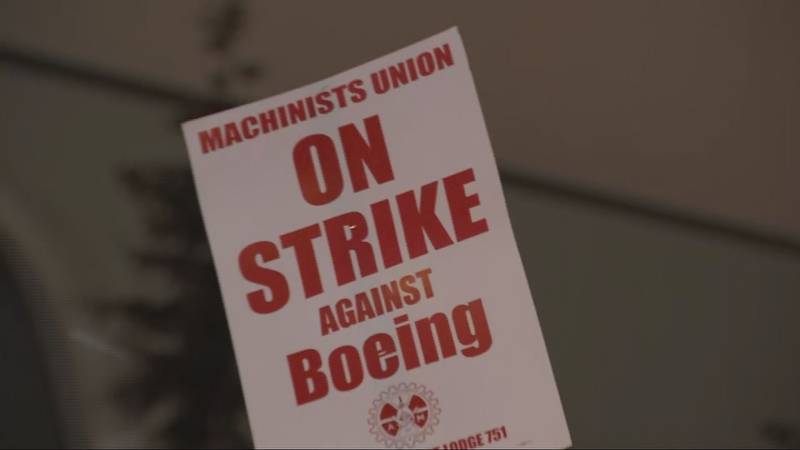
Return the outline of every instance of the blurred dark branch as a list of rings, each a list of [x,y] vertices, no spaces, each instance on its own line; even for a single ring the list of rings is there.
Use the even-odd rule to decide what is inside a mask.
[[[584,187],[539,175],[521,174],[500,166],[501,182],[506,186],[520,188],[546,194],[569,202],[582,204],[586,206],[600,208],[659,222],[663,224],[686,229],[693,231],[764,247],[800,258],[800,240],[791,236],[768,232],[733,223],[725,219],[690,212],[644,200]]]
[[[244,8],[239,2],[230,2],[222,6],[221,10],[215,12],[205,19],[205,25],[210,29],[208,45],[212,50],[220,52],[225,52],[229,50],[243,30],[246,17]]]
[[[566,201],[609,210],[659,222],[665,224],[759,246],[800,257],[800,239],[786,235],[752,228],[722,219],[655,204],[651,202],[601,191],[538,175],[524,174],[505,168],[501,163],[500,172],[504,186],[528,190],[552,196]],[[26,71],[57,76],[94,87],[100,87],[154,100],[177,103],[181,106],[192,105],[194,112],[187,119],[230,108],[246,102],[231,98],[211,97],[110,73],[99,69],[85,67],[61,60],[17,50],[0,45],[0,64],[10,65]],[[233,36],[220,32],[216,45],[224,47]],[[230,17],[224,20],[236,20]]]
[[[230,108],[238,104],[227,100],[206,96],[174,88],[117,75],[101,69],[80,65],[60,59],[13,49],[0,43],[0,64],[11,65],[23,70],[62,78],[94,88],[103,88],[153,100],[177,103],[182,106],[188,104],[214,106],[217,111]]]

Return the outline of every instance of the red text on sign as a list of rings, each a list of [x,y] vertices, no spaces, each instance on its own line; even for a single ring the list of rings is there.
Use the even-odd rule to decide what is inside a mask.
[[[389,198],[370,204],[368,212],[350,211],[286,233],[279,236],[280,247],[274,241],[259,241],[251,243],[241,250],[238,261],[242,276],[247,280],[262,287],[247,293],[247,299],[253,312],[265,314],[277,311],[287,304],[291,296],[291,290],[284,274],[268,265],[281,257],[281,250],[293,251],[305,297],[309,298],[324,292],[320,264],[333,268],[337,285],[342,286],[377,272],[380,266],[390,268],[403,262],[405,253],[412,259],[428,254],[432,248],[438,250],[488,231],[487,220],[473,218],[472,209],[480,205],[480,197],[475,193],[468,193],[468,188],[475,180],[474,170],[466,169]],[[296,171],[303,195],[309,203],[322,205],[333,200],[342,193],[342,172],[332,138],[319,134],[302,139],[295,148]],[[378,116],[364,119],[365,137],[351,124],[341,127],[339,131],[354,190],[366,189],[369,185],[367,173],[378,183],[384,183],[395,178]],[[321,238],[327,245],[327,251],[319,256],[314,245]],[[442,196],[450,216],[443,216],[436,210]],[[312,153],[317,155],[322,175],[320,179],[313,166]]]
[[[441,312],[416,320],[412,325],[407,314],[394,317],[395,334],[377,333],[366,339],[360,348],[350,345],[344,345],[333,349],[325,360],[316,349],[306,349],[287,356],[291,376],[298,405],[321,399],[329,393],[331,386],[339,391],[348,391],[360,386],[366,376],[376,379],[383,379],[393,376],[402,366],[407,371],[459,354],[468,357],[474,357],[483,354],[491,347],[492,338],[483,303],[480,298],[465,304],[458,305],[451,311],[451,317]]]

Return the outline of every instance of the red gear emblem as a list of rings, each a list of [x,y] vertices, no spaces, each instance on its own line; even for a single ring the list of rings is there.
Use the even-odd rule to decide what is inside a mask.
[[[403,448],[409,448],[424,441],[427,436],[433,433],[434,426],[438,424],[438,417],[439,413],[438,402],[431,391],[422,386],[415,383],[402,383],[385,390],[373,403],[368,420],[372,433],[378,442],[384,443],[386,447]]]

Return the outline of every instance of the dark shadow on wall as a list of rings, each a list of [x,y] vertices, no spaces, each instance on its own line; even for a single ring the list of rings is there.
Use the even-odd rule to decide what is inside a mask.
[[[38,340],[31,310],[27,306],[19,283],[7,262],[0,257],[0,448],[55,448],[64,446],[58,415],[55,407],[58,403],[54,397],[50,384],[50,378],[46,372],[46,363],[42,359],[45,354],[42,349]]]

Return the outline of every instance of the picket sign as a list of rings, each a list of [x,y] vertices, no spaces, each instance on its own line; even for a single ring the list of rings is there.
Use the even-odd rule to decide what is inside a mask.
[[[389,447],[394,448],[569,447],[569,434],[529,288],[511,228],[497,170],[462,41],[455,27],[435,36],[332,77],[286,93],[185,123],[183,130],[233,340],[254,441],[258,447]]]

